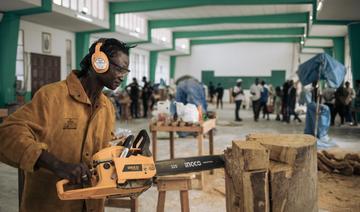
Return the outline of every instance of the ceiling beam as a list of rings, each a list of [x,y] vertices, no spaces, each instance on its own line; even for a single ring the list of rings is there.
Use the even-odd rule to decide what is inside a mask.
[[[304,23],[308,24],[309,12],[304,12],[302,13],[292,13],[280,14],[264,15],[242,16],[218,17],[197,18],[187,19],[167,19],[153,20],[149,20],[149,25],[151,29],[158,28],[168,28],[184,26],[205,25],[213,24],[232,23]]]
[[[288,42],[293,43],[300,42],[301,38],[287,37],[285,38],[251,38],[233,39],[218,39],[200,40],[191,40],[190,42],[191,46],[196,45],[203,45],[216,44],[227,43],[246,42]]]
[[[182,31],[174,32],[173,35],[174,38],[182,38],[203,37],[219,36],[228,35],[302,35],[306,32],[305,31],[303,27],[294,27],[290,28],[270,28],[254,29],[250,29],[228,30],[218,30],[190,31]]]
[[[115,2],[110,2],[110,13],[128,13],[139,12],[160,10],[173,9],[192,7],[198,6],[219,5],[264,5],[287,4],[312,4],[314,0],[157,0],[153,1],[145,0],[140,1]]]

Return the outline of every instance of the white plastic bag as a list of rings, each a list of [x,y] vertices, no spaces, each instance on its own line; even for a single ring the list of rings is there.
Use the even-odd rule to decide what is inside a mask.
[[[175,102],[178,118],[182,119],[185,122],[194,123],[198,123],[199,121],[199,112],[196,106],[196,105],[189,103],[185,105],[183,103],[179,102]]]

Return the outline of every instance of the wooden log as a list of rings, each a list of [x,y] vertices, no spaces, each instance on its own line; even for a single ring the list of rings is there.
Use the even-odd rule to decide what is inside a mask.
[[[265,156],[266,150],[262,147],[255,144],[254,145],[242,145],[241,142],[233,142],[233,149],[225,151],[225,157],[226,175],[225,179],[226,183],[226,201],[227,211],[252,212],[254,211],[265,212],[269,211],[270,207],[269,201],[268,174],[267,169],[259,169],[252,171],[245,170],[245,163],[239,161],[247,161],[247,157],[249,157],[249,161],[255,161],[253,154],[248,154],[246,153],[263,152]],[[269,162],[268,152],[266,157],[260,157],[268,162],[256,162],[250,163],[261,167],[267,167]],[[247,148],[240,149],[245,146]],[[253,146],[254,150],[250,147]]]
[[[302,211],[313,212],[318,211],[317,202],[317,161],[316,142],[313,136],[298,134],[277,135],[271,134],[259,134],[246,136],[248,141],[256,141],[265,147],[270,151],[270,161],[277,162],[275,165],[272,163],[270,167],[270,191],[271,211],[292,212],[304,212]]]
[[[260,143],[256,142],[234,141],[232,143],[232,147],[233,161],[234,163],[239,165],[241,170],[249,171],[256,170],[267,169],[269,165],[269,151],[263,146]]]

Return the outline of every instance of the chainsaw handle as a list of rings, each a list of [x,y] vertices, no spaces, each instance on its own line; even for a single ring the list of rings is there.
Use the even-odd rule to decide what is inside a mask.
[[[141,149],[142,155],[148,156],[152,156],[152,155],[149,149],[150,145],[150,138],[146,130],[142,129],[138,134],[133,144],[133,148],[137,148]],[[141,139],[141,143],[139,144],[138,144],[140,141]]]
[[[60,199],[62,199],[62,196],[63,198],[65,192],[64,191],[64,185],[68,184],[70,181],[66,179],[65,179],[58,181],[56,184],[57,192]]]

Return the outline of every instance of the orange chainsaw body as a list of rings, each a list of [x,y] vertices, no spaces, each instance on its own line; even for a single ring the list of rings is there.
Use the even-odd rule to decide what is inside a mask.
[[[129,150],[132,154],[128,157],[119,157],[125,148],[122,146],[110,146],[112,147],[105,148],[101,150],[92,157],[95,169],[94,174],[93,172],[91,187],[69,190],[64,191],[64,186],[70,181],[66,180],[57,181],[57,190],[59,198],[63,200],[88,199],[95,199],[104,198],[109,196],[126,197],[133,197],[137,196],[152,186],[152,179],[156,173],[155,165],[152,156],[145,156],[140,154],[140,150],[136,148],[132,148]]]

